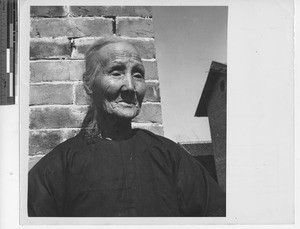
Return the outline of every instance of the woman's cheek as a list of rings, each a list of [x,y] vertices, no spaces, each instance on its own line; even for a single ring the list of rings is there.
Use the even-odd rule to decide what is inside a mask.
[[[109,81],[105,83],[104,94],[105,99],[109,101],[116,99],[118,97],[120,89],[120,86],[118,82],[113,82]]]
[[[146,83],[144,82],[140,83],[139,83],[136,90],[137,92],[137,94],[139,102],[143,102],[142,101],[145,95],[146,91]]]

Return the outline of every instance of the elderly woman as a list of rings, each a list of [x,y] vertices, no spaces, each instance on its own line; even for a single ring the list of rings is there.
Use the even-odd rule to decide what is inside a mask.
[[[111,38],[98,41],[92,45],[86,56],[86,72],[83,76],[86,90],[91,99],[91,106],[85,118],[81,132],[76,136],[58,145],[32,168],[29,173],[28,204],[28,216],[94,217],[101,216],[109,217],[160,216],[225,216],[225,195],[201,165],[191,156],[172,141],[145,130],[131,128],[131,121],[139,114],[146,89],[145,82],[145,70],[138,51],[133,45],[117,38]]]

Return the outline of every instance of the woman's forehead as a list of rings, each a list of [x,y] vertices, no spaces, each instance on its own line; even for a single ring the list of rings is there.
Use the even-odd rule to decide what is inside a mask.
[[[141,61],[141,59],[139,53],[135,47],[130,44],[126,42],[121,42],[119,43],[112,43],[107,45],[101,49],[99,53],[100,57],[100,59],[105,60],[112,60],[122,58],[126,58],[126,57],[135,59]]]

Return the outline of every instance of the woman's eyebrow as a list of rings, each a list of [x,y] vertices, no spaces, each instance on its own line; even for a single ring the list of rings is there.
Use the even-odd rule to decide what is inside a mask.
[[[126,65],[126,62],[121,60],[122,59],[112,59],[114,60],[107,61],[106,66],[107,67],[121,66]]]
[[[118,70],[123,70],[127,67],[123,64],[121,63],[119,64],[112,64],[108,66],[107,67],[107,71]]]

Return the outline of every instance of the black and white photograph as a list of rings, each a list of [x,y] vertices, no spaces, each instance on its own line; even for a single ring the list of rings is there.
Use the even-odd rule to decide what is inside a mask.
[[[28,201],[28,217],[226,217],[226,89],[227,67],[226,61],[227,41],[227,23],[228,7],[224,6],[35,6],[30,7],[30,29],[29,146]]]
[[[96,227],[133,228],[159,227],[174,228],[230,228],[238,226],[245,228],[297,228],[299,200],[297,193],[299,186],[299,161],[296,124],[299,124],[296,91],[299,56],[297,42],[299,35],[299,4],[292,0],[281,1],[267,0],[194,0],[150,1],[54,0],[50,1],[30,0],[2,0],[0,10],[1,29],[0,130],[0,228],[92,228]]]

